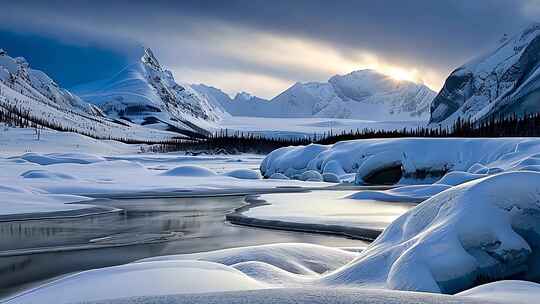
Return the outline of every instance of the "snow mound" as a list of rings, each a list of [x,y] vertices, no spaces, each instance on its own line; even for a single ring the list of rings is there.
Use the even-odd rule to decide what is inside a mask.
[[[497,301],[504,299],[505,302],[509,302],[515,304],[528,304],[537,302],[540,297],[540,284],[525,281],[509,280],[505,280],[482,285],[457,294],[459,296],[463,296],[481,299]]]
[[[257,171],[248,169],[238,169],[223,174],[223,175],[240,179],[253,179],[257,180],[262,178],[261,174]]]
[[[451,293],[455,293],[474,286],[479,281],[493,281],[513,277],[528,280],[539,280],[540,274],[538,248],[540,240],[540,173],[534,172],[523,171],[503,173],[472,181],[453,187],[425,201],[400,217],[384,230],[383,234],[366,249],[360,255],[354,262],[324,278],[325,282],[330,284],[373,285],[400,290]]]
[[[52,282],[24,292],[10,299],[6,303],[54,303],[59,304],[77,302],[81,300],[92,301],[122,298],[128,296],[155,296],[171,294],[216,292],[223,291],[254,290],[268,287],[250,278],[234,268],[214,263],[195,261],[161,261],[155,262],[139,263],[110,267],[82,272],[62,278]]]
[[[21,174],[21,177],[26,178],[30,178],[51,179],[57,179],[72,180],[76,179],[75,177],[68,174],[63,173],[53,172],[46,170],[30,170]]]
[[[161,173],[161,175],[166,176],[180,176],[199,177],[203,177],[216,176],[217,174],[213,171],[207,168],[199,166],[192,165],[189,165],[185,166],[179,166]]]
[[[540,139],[514,138],[398,138],[396,139],[377,139],[344,141],[331,145],[316,145],[286,147],[278,149],[267,155],[260,167],[263,176],[268,177],[276,173],[280,173],[290,178],[298,179],[306,171],[316,171],[320,173],[335,173],[343,182],[352,174],[356,174],[355,182],[361,184],[384,183],[385,179],[390,183],[412,181],[416,184],[418,180],[435,181],[450,171],[467,171],[471,168],[473,174],[495,174],[503,171],[524,169],[535,170],[540,169],[540,158],[536,158],[540,147]],[[480,177],[464,173],[448,175],[444,181],[453,184]]]
[[[89,164],[98,162],[105,161],[105,159],[101,157],[95,155],[82,153],[53,153],[47,154],[29,153],[25,153],[19,158],[29,162],[34,163],[41,165],[47,165],[68,163],[81,164]]]
[[[321,274],[338,268],[353,260],[358,255],[352,252],[318,245],[298,243],[287,243],[283,244],[276,244],[234,248],[215,251],[190,254],[183,254],[151,258],[142,260],[142,262],[151,261],[176,260],[196,260],[212,262],[228,265],[233,265],[248,262],[258,262],[268,264],[293,274],[312,275],[316,273]]]

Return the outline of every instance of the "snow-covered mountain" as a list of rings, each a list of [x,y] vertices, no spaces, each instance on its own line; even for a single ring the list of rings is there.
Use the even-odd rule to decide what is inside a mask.
[[[32,69],[26,59],[22,57],[11,58],[6,51],[0,49],[0,81],[22,94],[39,100],[52,101],[51,105],[70,110],[87,113],[93,115],[102,113],[97,107],[84,102],[80,98],[66,90],[60,87],[49,77],[43,71]]]
[[[540,104],[537,100],[540,96],[540,24],[533,24],[509,39],[502,40],[500,45],[494,50],[469,62],[453,71],[447,79],[442,89],[432,103],[430,123],[451,125],[458,118],[475,121],[481,120],[492,117],[496,118],[507,115],[540,112]]]
[[[14,58],[9,56],[6,51],[0,49],[0,111],[4,117],[14,117],[32,124],[63,131],[71,131],[96,138],[115,139],[127,141],[144,141],[153,142],[166,140],[179,135],[174,133],[148,129],[132,123],[107,118],[101,110],[94,105],[84,102],[81,98],[62,88],[43,72],[39,70],[32,69],[27,61],[21,57]]]
[[[197,133],[205,133],[207,129],[222,118],[226,113],[221,106],[210,101],[189,85],[177,83],[170,71],[162,67],[150,49],[145,48],[140,60],[128,66],[111,78],[77,86],[73,90],[85,100],[98,106],[109,116],[122,118],[132,122],[160,129],[171,129]]]
[[[246,93],[240,93],[225,107],[229,113],[235,116],[281,117],[311,117],[344,118],[372,120],[412,120],[427,119],[429,114],[429,105],[436,94],[425,85],[406,81],[399,81],[373,70],[359,70],[346,75],[337,75],[330,78],[328,82],[297,83],[285,91],[269,101]]]
[[[228,106],[229,108],[231,102],[231,98],[224,92],[217,88],[203,84],[192,84],[191,87],[196,91],[204,98],[214,105],[216,110],[218,111],[220,117],[225,117],[230,115],[228,111]]]

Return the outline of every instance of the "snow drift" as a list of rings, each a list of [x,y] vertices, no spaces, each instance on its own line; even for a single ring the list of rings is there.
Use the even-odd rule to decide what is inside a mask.
[[[314,170],[322,174],[332,173],[347,181],[352,173],[356,175],[355,183],[362,184],[385,183],[409,183],[412,179],[416,184],[418,180],[434,182],[445,174],[451,171],[465,171],[459,175],[449,175],[439,183],[453,185],[464,181],[507,170],[540,170],[540,140],[533,138],[486,138],[482,139],[442,138],[399,138],[397,139],[378,139],[343,141],[330,146],[313,144],[306,146],[283,147],[272,152],[262,161],[260,168],[264,177],[270,177],[278,172],[290,178],[301,179],[302,173]],[[470,169],[475,172],[466,173]]]
[[[396,220],[352,263],[325,277],[324,281],[328,284],[375,285],[392,289],[430,292],[455,293],[469,288],[482,281],[493,281],[511,277],[538,281],[540,277],[539,259],[540,227],[540,172],[508,172],[465,183],[442,192],[425,201]]]

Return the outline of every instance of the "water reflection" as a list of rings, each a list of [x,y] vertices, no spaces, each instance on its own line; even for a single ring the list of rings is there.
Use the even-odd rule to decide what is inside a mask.
[[[0,295],[6,295],[21,287],[21,284],[75,271],[121,264],[148,257],[169,254],[188,253],[242,246],[283,242],[303,242],[334,246],[362,246],[362,241],[321,235],[251,228],[232,225],[225,222],[225,215],[244,204],[244,197],[212,197],[210,198],[147,199],[127,200],[101,200],[98,204],[116,207],[125,210],[119,213],[80,218],[10,222],[0,222]]]

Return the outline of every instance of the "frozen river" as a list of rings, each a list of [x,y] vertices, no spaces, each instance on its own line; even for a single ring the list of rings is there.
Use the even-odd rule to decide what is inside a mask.
[[[226,221],[225,217],[246,204],[243,196],[143,199],[117,200],[98,200],[99,204],[117,208],[123,211],[103,215],[71,218],[4,222],[0,223],[0,295],[6,295],[25,287],[31,282],[39,281],[67,273],[88,269],[126,263],[147,257],[172,254],[200,252],[235,247],[274,243],[293,242],[311,243],[336,247],[361,247],[367,244],[360,240],[321,234],[265,229],[234,225]],[[402,206],[384,208],[393,210],[397,214],[406,211]],[[372,213],[371,206],[364,208],[366,214]],[[319,196],[321,191],[303,194]],[[323,208],[322,204],[316,204],[318,209]],[[363,208],[354,208],[357,213]],[[330,192],[324,191],[326,196]]]

